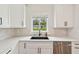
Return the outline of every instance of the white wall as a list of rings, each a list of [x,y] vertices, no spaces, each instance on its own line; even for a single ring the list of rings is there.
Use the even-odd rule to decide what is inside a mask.
[[[72,28],[69,32],[69,36],[75,38],[79,38],[79,5],[75,5],[75,11],[74,15],[74,19],[73,23],[74,21],[73,30]]]

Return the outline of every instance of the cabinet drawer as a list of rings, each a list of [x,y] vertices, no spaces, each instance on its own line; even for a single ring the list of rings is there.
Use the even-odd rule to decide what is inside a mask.
[[[79,54],[79,47],[72,47],[72,53],[75,54]]]
[[[72,42],[72,46],[75,47],[79,47],[79,42]]]
[[[19,42],[19,46],[23,46],[26,45],[26,42]]]
[[[26,47],[26,42],[21,42],[23,41],[19,42],[19,48],[18,53],[21,54],[26,54],[27,53],[26,49],[27,45]]]
[[[53,43],[51,42],[27,42],[27,47],[31,48],[38,47],[42,47],[40,48],[45,47],[43,48],[47,47],[52,48],[53,47]]]
[[[72,53],[75,54],[79,54],[79,42],[75,41],[76,42],[72,42]]]
[[[74,54],[79,54],[79,50],[75,50],[71,53]]]
[[[76,41],[71,43],[75,44],[79,45],[79,42]]]
[[[79,50],[79,47],[72,47],[72,50]]]

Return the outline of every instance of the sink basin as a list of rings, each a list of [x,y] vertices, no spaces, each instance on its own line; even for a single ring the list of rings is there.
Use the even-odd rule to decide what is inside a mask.
[[[31,39],[35,39],[38,40],[36,39],[41,40],[39,39],[44,40],[48,40],[50,38],[46,37],[31,37]]]

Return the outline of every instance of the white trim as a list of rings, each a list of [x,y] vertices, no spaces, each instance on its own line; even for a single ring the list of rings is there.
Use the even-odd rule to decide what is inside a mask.
[[[56,27],[56,6],[54,4],[54,27]]]
[[[24,9],[24,19],[23,22],[24,20],[23,24],[24,22],[23,27],[26,27],[26,5],[25,4],[23,5]]]

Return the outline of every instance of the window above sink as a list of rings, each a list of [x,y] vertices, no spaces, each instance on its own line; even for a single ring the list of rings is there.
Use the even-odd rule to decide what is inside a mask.
[[[47,27],[48,23],[48,17],[46,16],[35,16],[33,17],[32,18],[32,32],[38,32],[40,30],[42,32],[47,32],[48,30],[48,25]]]

